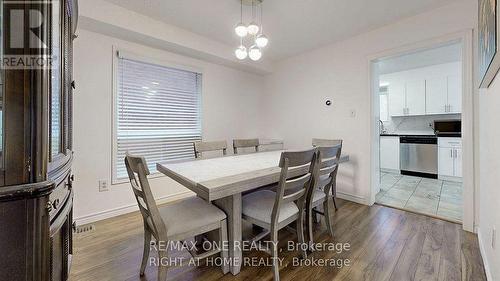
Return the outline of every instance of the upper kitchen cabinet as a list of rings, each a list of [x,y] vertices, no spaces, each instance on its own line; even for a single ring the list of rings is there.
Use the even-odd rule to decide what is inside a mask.
[[[448,84],[446,76],[439,76],[426,79],[426,114],[441,114],[445,113],[447,109],[448,99],[447,94],[448,90]]]
[[[426,79],[426,114],[444,114],[461,113],[462,97],[462,90],[461,67],[460,61],[459,62],[451,63],[433,66],[431,70],[434,76],[428,76]]]
[[[393,73],[381,75],[380,80],[388,85],[389,105],[388,104],[390,116],[407,116],[428,115],[461,113],[462,82],[461,75],[461,62],[454,62]]]
[[[389,112],[390,116],[425,115],[425,80],[410,80],[406,79],[404,73],[396,73],[387,75],[381,76],[381,81],[387,81],[388,85],[389,105]]]
[[[404,116],[406,112],[406,98],[405,87],[405,83],[397,80],[393,80],[389,83],[388,90],[388,100],[389,116]]]
[[[406,115],[425,115],[426,111],[425,110],[426,103],[425,102],[425,80],[414,80],[412,81],[406,81],[405,85],[406,93]]]
[[[447,76],[447,82],[448,88],[447,94],[448,92],[448,113],[461,113],[462,105],[462,81],[460,73],[456,74]]]

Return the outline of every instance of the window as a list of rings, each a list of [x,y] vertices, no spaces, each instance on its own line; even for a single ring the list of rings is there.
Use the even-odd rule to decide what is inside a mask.
[[[389,121],[388,99],[388,88],[387,86],[383,87],[381,86],[379,90],[380,104],[380,120],[386,122],[384,121]]]
[[[119,55],[116,75],[117,83],[115,101],[115,128],[113,178],[114,183],[127,177],[124,159],[127,152],[146,157],[151,174],[156,172],[156,162],[190,159],[194,158],[193,142],[201,139],[201,83],[202,75],[199,73],[157,65],[127,58]]]

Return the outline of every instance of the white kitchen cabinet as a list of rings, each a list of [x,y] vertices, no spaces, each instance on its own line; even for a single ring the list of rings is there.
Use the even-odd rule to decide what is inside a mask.
[[[448,94],[447,96],[448,88],[448,81],[446,76],[435,76],[437,77],[428,78],[426,81],[426,114],[442,114],[446,113],[447,106],[448,102]]]
[[[399,155],[400,151],[399,146],[400,148],[399,137],[397,136],[380,136],[380,168],[387,171],[392,172],[400,172],[400,157]]]
[[[393,81],[388,87],[388,94],[389,112],[390,116],[404,116],[406,111],[406,103],[405,86],[404,82],[400,81]]]
[[[407,81],[405,84],[406,94],[406,115],[425,115],[425,105],[426,107],[425,98],[425,80],[415,80],[411,81]]]
[[[447,76],[448,94],[448,113],[461,113],[462,107],[462,81],[459,74],[455,75],[451,75]]]
[[[393,73],[381,75],[379,80],[388,84],[389,106],[389,116],[411,116],[461,113],[462,97],[461,62],[454,62]]]
[[[462,149],[460,148],[456,148],[455,151],[455,158],[454,165],[455,163],[454,171],[454,175],[461,178],[463,176],[462,167]]]
[[[454,176],[454,167],[453,148],[439,147],[438,149],[439,153],[438,158],[438,174],[441,176],[446,176],[450,177]]]
[[[438,174],[440,177],[461,178],[463,173],[462,172],[462,143],[461,138],[438,138]]]

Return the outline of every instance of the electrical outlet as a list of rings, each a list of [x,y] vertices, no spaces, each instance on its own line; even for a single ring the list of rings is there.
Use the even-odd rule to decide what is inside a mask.
[[[491,245],[494,250],[496,246],[496,229],[494,226],[492,230]]]
[[[108,185],[108,184],[107,180],[99,180],[99,192],[104,192],[109,190]]]

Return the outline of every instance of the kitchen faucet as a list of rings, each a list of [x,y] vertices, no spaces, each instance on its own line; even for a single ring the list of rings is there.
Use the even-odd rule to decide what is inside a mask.
[[[380,134],[382,134],[386,133],[386,132],[383,121],[379,119],[380,127]]]

